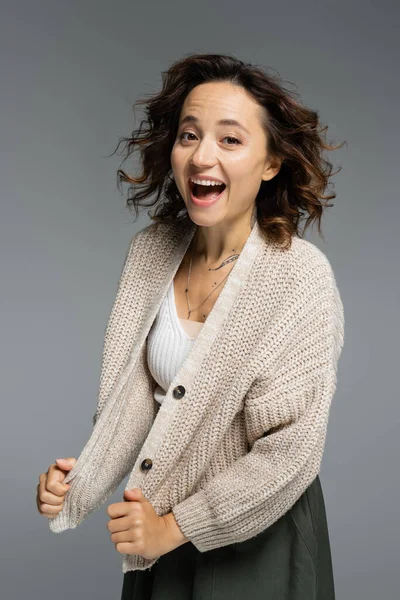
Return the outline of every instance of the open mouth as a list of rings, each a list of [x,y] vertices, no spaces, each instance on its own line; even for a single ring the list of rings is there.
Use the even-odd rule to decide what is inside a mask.
[[[189,185],[192,193],[194,197],[200,200],[212,202],[214,200],[223,192],[226,187],[226,184],[214,185],[203,185],[194,183],[189,179]]]

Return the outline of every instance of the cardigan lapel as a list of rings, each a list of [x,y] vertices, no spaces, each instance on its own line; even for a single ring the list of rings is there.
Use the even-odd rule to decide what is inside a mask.
[[[229,274],[216,301],[207,318],[192,344],[185,360],[170,386],[174,387],[174,382],[184,385],[193,377],[198,365],[202,362],[235,301],[239,289],[249,274],[253,263],[259,250],[265,243],[265,239],[256,219],[253,218],[251,231],[239,256]],[[179,257],[175,258],[172,276],[170,271],[162,287],[161,298],[157,303],[156,309],[151,311],[152,316],[157,313],[162,300],[170,285],[184,254],[179,253]],[[195,225],[190,231],[184,243],[185,252],[197,228]]]
[[[251,219],[251,231],[237,260],[230,272],[222,289],[214,305],[202,327],[197,335],[181,368],[174,379],[182,383],[188,378],[192,377],[198,364],[203,360],[225,318],[228,314],[234,302],[240,287],[250,273],[251,266],[256,257],[257,253],[267,241],[257,221],[255,207]],[[151,305],[145,308],[148,312],[148,316],[139,336],[139,346],[143,343],[160,308],[162,302],[182,261],[197,228],[196,224],[190,222],[189,227],[173,256],[159,289],[156,292]]]

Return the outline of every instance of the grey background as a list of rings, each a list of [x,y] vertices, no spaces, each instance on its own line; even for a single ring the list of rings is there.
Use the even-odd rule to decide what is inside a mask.
[[[399,9],[393,2],[331,2],[186,2],[71,1],[1,2],[0,58],[1,64],[1,217],[0,221],[2,413],[0,423],[1,479],[1,599],[119,599],[122,582],[122,560],[108,536],[106,506],[122,499],[123,483],[108,502],[76,529],[54,535],[36,509],[35,496],[39,476],[57,457],[78,456],[90,433],[98,383],[103,336],[125,253],[133,233],[150,221],[145,210],[136,224],[116,186],[116,173],[121,157],[108,157],[122,135],[128,135],[135,125],[131,106],[138,97],[159,90],[162,72],[175,60],[193,52],[227,52],[278,71],[283,78],[296,84],[304,102],[319,111],[332,142],[346,139],[349,145],[329,155],[335,166],[344,165],[334,180],[337,199],[323,221],[326,243],[313,231],[306,235],[327,254],[334,269],[345,309],[346,332],[321,473],[329,523],[338,600],[393,600],[398,597],[399,531],[399,393],[399,275],[398,120],[398,41]]]

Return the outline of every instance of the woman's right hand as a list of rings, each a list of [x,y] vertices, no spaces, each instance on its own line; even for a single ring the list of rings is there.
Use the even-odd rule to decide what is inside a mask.
[[[71,486],[63,483],[66,476],[66,472],[70,471],[75,465],[77,461],[76,458],[68,458],[66,459],[56,459],[56,463],[51,465],[46,473],[42,473],[39,477],[39,483],[37,486],[37,495],[36,499],[38,510],[40,514],[49,518],[54,518],[62,509],[65,495]]]

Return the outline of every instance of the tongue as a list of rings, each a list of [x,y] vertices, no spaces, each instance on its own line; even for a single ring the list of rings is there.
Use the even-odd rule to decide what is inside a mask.
[[[210,201],[215,199],[221,193],[224,188],[224,184],[213,186],[207,186],[196,184],[194,190],[194,196],[200,199],[205,199]]]

